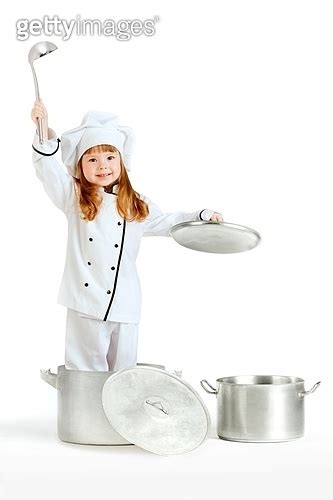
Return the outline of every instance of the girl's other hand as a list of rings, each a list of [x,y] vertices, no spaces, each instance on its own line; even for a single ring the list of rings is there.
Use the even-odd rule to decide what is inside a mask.
[[[42,120],[43,130],[43,135],[46,140],[48,137],[48,115],[47,110],[41,99],[37,100],[36,100],[33,108],[31,112],[31,117],[37,128],[37,118],[39,118]]]
[[[223,218],[221,214],[217,212],[214,212],[211,217],[210,220],[210,221],[219,222],[223,222]]]

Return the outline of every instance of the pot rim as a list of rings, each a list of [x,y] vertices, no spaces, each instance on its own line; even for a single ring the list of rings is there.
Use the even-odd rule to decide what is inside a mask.
[[[117,372],[116,371],[112,371],[92,370],[88,370],[68,369],[63,363],[62,365],[58,365],[58,372],[60,371],[78,373],[93,374],[91,373],[98,374],[107,374],[112,375]],[[150,363],[137,363],[137,365],[132,367],[135,368],[141,366],[150,368],[155,368],[167,371],[165,365],[154,364]]]
[[[283,386],[295,384],[299,384],[304,383],[304,379],[300,378],[301,377],[278,375],[266,375],[242,375],[223,377],[216,379],[216,383],[235,386],[258,387],[279,386]],[[263,382],[259,383],[243,382],[238,382],[237,379],[261,379],[279,379],[279,382]]]

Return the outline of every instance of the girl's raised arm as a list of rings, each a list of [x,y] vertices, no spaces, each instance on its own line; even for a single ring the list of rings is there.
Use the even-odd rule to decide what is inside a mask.
[[[48,128],[48,120],[47,111],[41,100],[36,101],[31,113],[31,118],[37,126],[37,118],[43,119],[43,127],[44,143],[40,145],[37,130],[33,140],[33,151],[32,156],[33,164],[36,170],[36,174],[42,183],[47,194],[55,205],[66,214],[74,201],[74,182],[71,176],[65,172],[64,168],[58,161],[55,156],[59,149],[60,144],[60,140],[52,129]]]

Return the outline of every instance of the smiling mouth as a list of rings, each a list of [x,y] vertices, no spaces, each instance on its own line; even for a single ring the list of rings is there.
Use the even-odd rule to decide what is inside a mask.
[[[107,173],[109,174],[97,174],[98,177],[106,177],[111,175],[111,173]]]

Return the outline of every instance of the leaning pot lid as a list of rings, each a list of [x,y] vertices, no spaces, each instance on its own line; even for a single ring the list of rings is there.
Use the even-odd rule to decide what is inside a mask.
[[[261,239],[258,232],[248,227],[225,222],[207,222],[193,221],[177,224],[170,229],[170,234],[176,242],[183,246],[194,250],[211,253],[236,253],[250,250],[257,246]]]
[[[192,387],[177,376],[156,368],[137,367],[119,371],[109,377],[104,384],[102,392],[102,402],[105,413],[112,427],[128,441],[151,452],[161,455],[168,455],[186,453],[201,445],[207,437],[210,426],[210,420],[209,413],[202,399]]]

